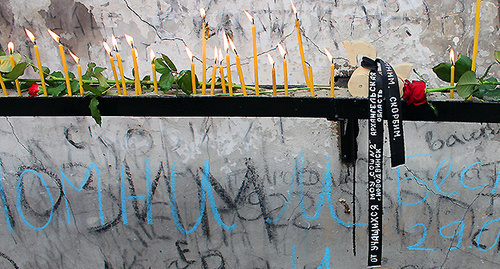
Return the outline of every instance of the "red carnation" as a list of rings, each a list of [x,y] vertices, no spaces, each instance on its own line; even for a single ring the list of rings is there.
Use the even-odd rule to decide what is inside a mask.
[[[40,85],[36,84],[38,83],[34,83],[29,87],[29,91],[28,92],[30,97],[35,97],[37,96],[39,91],[40,91],[39,88]]]
[[[427,103],[425,90],[426,88],[425,82],[421,81],[413,81],[411,82],[407,80],[405,82],[404,88],[404,92],[403,97],[407,104],[420,105]]]

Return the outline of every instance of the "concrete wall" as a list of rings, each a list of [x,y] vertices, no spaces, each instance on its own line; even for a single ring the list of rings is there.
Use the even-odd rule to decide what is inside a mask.
[[[43,63],[53,70],[62,70],[55,42],[48,35],[45,29],[50,28],[61,34],[63,43],[80,57],[84,65],[89,61],[97,62],[101,66],[107,66],[105,53],[100,42],[114,34],[118,37],[127,74],[132,77],[131,71],[132,67],[130,51],[123,37],[126,32],[134,37],[139,51],[139,62],[142,76],[150,73],[148,52],[150,48],[170,56],[181,69],[189,69],[189,60],[184,51],[184,45],[188,45],[201,60],[201,21],[199,7],[207,8],[207,20],[212,30],[220,33],[208,39],[208,57],[213,58],[213,46],[222,47],[221,29],[231,34],[240,53],[247,84],[254,84],[251,56],[251,25],[242,10],[246,9],[255,15],[258,38],[258,50],[261,55],[269,50],[277,62],[277,69],[281,68],[281,58],[275,47],[277,42],[283,42],[289,52],[289,75],[291,84],[304,84],[294,24],[294,18],[289,1],[248,1],[242,0],[220,1],[152,0],[90,0],[86,1],[64,0],[5,0],[0,7],[0,47],[5,49],[8,41],[13,40],[18,46],[20,52],[29,55],[34,52],[23,31],[23,27],[30,28],[38,37]],[[323,52],[323,47],[328,47],[336,58],[339,75],[347,75],[347,54],[340,42],[347,40],[366,40],[377,47],[380,57],[395,65],[405,61],[414,63],[417,70],[428,78],[433,87],[441,86],[430,68],[449,59],[447,50],[452,46],[457,52],[472,56],[475,1],[471,0],[461,1],[386,0],[382,1],[295,1],[302,21],[306,59],[314,68],[315,84],[329,84],[329,62]],[[483,0],[481,9],[480,48],[478,63],[480,73],[491,63],[494,50],[499,48],[499,31],[498,0]],[[266,55],[259,56],[261,84],[271,84],[270,67]],[[68,59],[71,70],[76,69],[72,60]],[[278,82],[282,81],[282,72],[278,72]],[[197,70],[201,70],[201,64],[197,61]]]
[[[367,142],[366,122],[361,122],[358,157],[355,166],[342,165],[339,159],[337,124],[321,119],[190,118],[104,118],[102,129],[89,118],[7,118],[0,119],[1,200],[0,219],[0,267],[6,268],[64,268],[364,268],[367,263]],[[390,169],[390,159],[386,155],[383,242],[385,268],[497,268],[500,262],[498,245],[500,213],[497,208],[498,186],[498,159],[500,124],[464,124],[405,122],[407,164],[399,169]],[[350,212],[346,208],[338,199],[345,199]]]

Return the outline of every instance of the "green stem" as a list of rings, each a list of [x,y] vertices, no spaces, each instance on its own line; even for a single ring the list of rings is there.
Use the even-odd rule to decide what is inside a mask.
[[[438,92],[444,91],[452,89],[454,89],[457,87],[455,86],[449,86],[447,87],[436,88],[430,89],[425,89],[425,93]]]

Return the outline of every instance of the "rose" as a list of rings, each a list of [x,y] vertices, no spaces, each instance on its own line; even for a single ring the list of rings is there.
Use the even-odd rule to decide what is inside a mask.
[[[404,92],[403,97],[407,104],[420,105],[427,103],[425,88],[426,88],[425,82],[421,81],[413,81],[411,82],[407,80],[405,82],[404,88]]]
[[[39,88],[40,85],[36,84],[38,83],[34,83],[29,87],[29,91],[28,92],[30,97],[35,97],[37,96],[39,91],[40,91]]]

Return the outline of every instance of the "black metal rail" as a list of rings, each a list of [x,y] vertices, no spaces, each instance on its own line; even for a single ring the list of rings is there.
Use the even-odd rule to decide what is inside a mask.
[[[326,118],[330,120],[351,119],[368,119],[368,99],[342,98],[281,97],[205,97],[201,96],[191,97],[134,96],[107,96],[99,98],[99,108],[103,116],[137,116],[160,117],[167,116],[183,117],[206,116],[237,117],[289,117]],[[500,103],[453,101],[433,101],[438,113],[437,117],[428,105],[414,106],[403,104],[402,111],[403,120],[410,121],[437,121],[460,122],[500,122]],[[0,116],[90,116],[89,106],[90,97],[9,97],[0,99]]]

